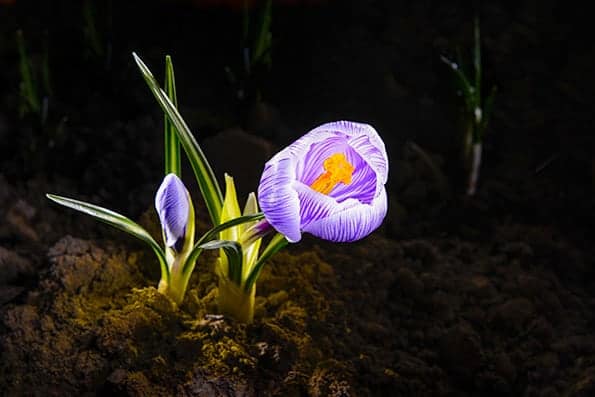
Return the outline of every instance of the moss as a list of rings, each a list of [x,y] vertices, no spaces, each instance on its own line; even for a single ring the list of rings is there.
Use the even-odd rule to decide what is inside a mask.
[[[157,291],[139,269],[151,265],[144,254],[128,252],[121,247],[65,238],[50,250],[51,267],[25,303],[6,308],[2,321],[6,331],[2,341],[3,359],[0,365],[0,388],[9,395],[27,395],[30,390],[47,390],[60,395],[94,394],[163,396],[174,395],[279,395],[298,396],[385,395],[388,389],[396,395],[438,395],[452,388],[453,364],[437,348],[452,348],[450,330],[465,323],[482,360],[459,360],[457,373],[474,373],[479,381],[477,390],[491,390],[496,375],[499,390],[511,390],[532,361],[520,358],[543,356],[531,350],[544,334],[560,339],[554,311],[538,312],[549,329],[530,327],[519,344],[508,328],[484,326],[474,318],[496,318],[503,304],[519,297],[503,295],[502,286],[537,276],[528,270],[524,276],[509,278],[504,270],[499,276],[469,268],[464,244],[454,240],[435,244],[414,241],[397,244],[378,238],[347,246],[305,244],[298,252],[291,247],[275,256],[265,267],[257,286],[254,324],[245,325],[217,314],[217,279],[212,271],[216,255],[205,255],[193,277],[184,303],[178,307]],[[500,301],[478,300],[474,289],[469,289],[469,281],[483,278],[489,279]],[[591,346],[577,339],[577,345],[559,346],[547,359],[561,367],[564,360]],[[504,376],[507,372],[490,363],[497,352],[502,351],[504,343],[509,353],[515,376]],[[558,284],[550,283],[549,293],[556,295],[565,308],[577,307],[578,301],[568,299]],[[449,311],[449,316],[433,316],[434,294]],[[536,307],[541,294],[527,294],[524,298]],[[471,316],[470,307],[483,310],[484,316]],[[490,250],[479,252],[490,260]],[[578,325],[590,320],[575,318]],[[485,339],[494,341],[494,347],[485,343]],[[420,255],[420,247],[431,256]],[[409,286],[423,283],[422,289]],[[576,379],[583,375],[576,369]]]
[[[327,396],[332,397],[345,397],[353,395],[354,391],[350,385],[348,380],[353,376],[353,369],[347,364],[334,360],[327,360],[319,364],[310,378],[308,384],[308,392],[310,396],[317,397]]]

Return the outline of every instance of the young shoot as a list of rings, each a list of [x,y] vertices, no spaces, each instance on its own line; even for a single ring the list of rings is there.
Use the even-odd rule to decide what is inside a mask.
[[[266,0],[264,5],[261,9],[256,29],[253,32],[250,25],[250,18],[246,3],[244,7],[243,32],[244,52],[244,60],[245,70],[248,76],[257,65],[261,65],[269,69],[272,67],[272,34],[271,30],[272,14],[272,0]],[[251,44],[250,41],[252,36],[251,33],[255,33]]]
[[[19,71],[20,77],[19,90],[20,96],[19,114],[22,118],[27,114],[31,113],[39,116],[42,126],[46,122],[48,113],[49,97],[51,95],[47,31],[44,35],[41,62],[37,69],[41,69],[38,74],[35,73],[32,59],[27,51],[25,40],[22,30],[16,31],[16,40],[19,57]],[[36,78],[41,73],[41,79]],[[43,92],[42,97],[38,92]]]
[[[460,64],[442,56],[441,59],[453,72],[458,90],[463,98],[464,131],[463,136],[463,147],[462,154],[464,166],[467,173],[466,194],[472,196],[476,192],[481,164],[483,138],[492,109],[496,89],[495,85],[491,90],[484,103],[482,105],[482,90],[481,81],[482,77],[481,60],[481,43],[479,17],[474,17],[474,46],[472,54],[473,62],[473,74],[468,78]]]
[[[246,99],[258,102],[262,100],[261,84],[262,74],[270,71],[272,67],[272,33],[271,29],[272,17],[272,0],[265,0],[257,15],[251,15],[247,1],[244,1],[242,24],[241,69],[238,75],[227,65],[224,69],[227,78],[234,89],[237,99],[241,101]]]

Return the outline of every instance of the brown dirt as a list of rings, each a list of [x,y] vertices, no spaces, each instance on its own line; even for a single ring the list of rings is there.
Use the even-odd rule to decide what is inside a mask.
[[[71,237],[62,238],[47,253],[48,268],[39,277],[39,286],[23,294],[20,303],[3,306],[2,389],[9,395],[27,395],[30,391],[43,390],[50,395],[106,394],[148,396],[186,395],[191,396],[310,395],[314,396],[381,395],[390,389],[394,395],[548,395],[587,396],[594,391],[595,341],[592,324],[595,301],[588,289],[576,285],[577,278],[593,276],[581,251],[556,231],[517,224],[496,226],[491,239],[481,242],[449,237],[394,241],[377,235],[352,245],[323,244],[313,239],[280,253],[266,266],[257,287],[256,323],[246,326],[216,315],[216,280],[212,270],[214,256],[204,256],[193,277],[184,303],[180,309],[154,289],[156,263],[150,252],[133,250],[110,242],[85,241]],[[32,273],[30,261],[4,248],[0,262],[7,270],[4,281],[6,285]]]

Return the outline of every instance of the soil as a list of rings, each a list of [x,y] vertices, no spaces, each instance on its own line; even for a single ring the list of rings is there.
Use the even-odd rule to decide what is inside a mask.
[[[594,51],[587,14],[560,2],[522,2],[513,6],[483,4],[480,8],[485,86],[499,86],[484,144],[484,158],[476,196],[466,197],[458,155],[459,105],[450,73],[438,57],[471,48],[473,8],[465,2],[274,1],[272,68],[257,68],[249,77],[241,73],[242,12],[236,1],[170,1],[85,4],[0,1],[0,138],[0,395],[13,396],[543,396],[595,396],[595,248],[593,242],[595,167],[592,109]],[[348,118],[373,124],[385,140],[390,159],[389,214],[380,230],[354,244],[334,244],[309,237],[284,249],[267,263],[257,284],[255,322],[247,326],[218,314],[214,253],[204,254],[191,279],[184,302],[179,307],[156,290],[160,268],[149,247],[90,218],[49,203],[46,191],[97,203],[132,217],[158,237],[160,233],[151,201],[162,176],[162,116],[131,59],[135,50],[160,77],[165,53],[173,54],[181,112],[221,176],[231,172],[242,197],[256,188],[264,162],[279,149],[321,122]],[[22,28],[40,96],[48,98],[47,118],[36,112],[21,113],[19,60],[14,33]],[[207,228],[208,218],[188,166],[183,175],[194,199],[201,231]],[[49,55],[50,84],[43,83],[44,42]],[[236,82],[226,80],[225,65],[236,74]],[[98,47],[88,32],[95,25]]]

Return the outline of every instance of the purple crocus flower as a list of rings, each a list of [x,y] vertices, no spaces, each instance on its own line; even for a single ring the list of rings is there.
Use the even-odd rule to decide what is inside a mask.
[[[163,230],[165,243],[167,247],[174,248],[179,252],[182,248],[189,218],[190,205],[188,192],[180,178],[171,172],[170,174],[166,175],[156,194],[155,201],[155,205]]]
[[[303,231],[324,239],[339,242],[346,242],[358,240],[366,236],[380,226],[387,212],[387,197],[385,189],[388,173],[388,160],[384,144],[374,128],[369,125],[346,121],[339,121],[322,125],[312,130],[276,155],[266,163],[258,191],[259,204],[269,224],[293,243],[299,241]]]

